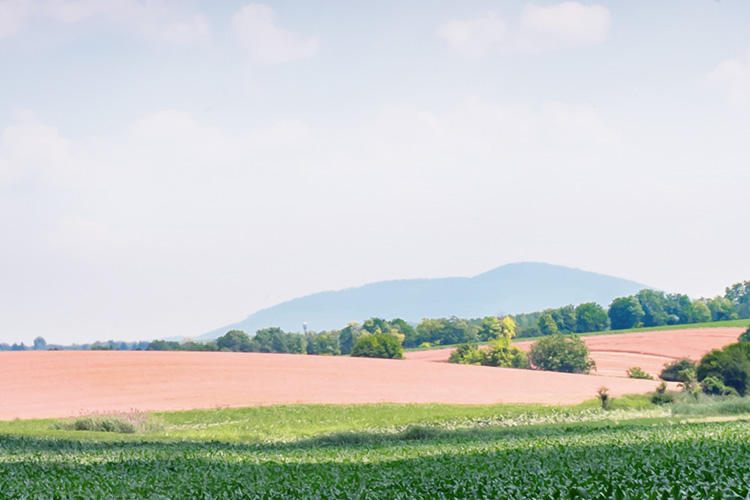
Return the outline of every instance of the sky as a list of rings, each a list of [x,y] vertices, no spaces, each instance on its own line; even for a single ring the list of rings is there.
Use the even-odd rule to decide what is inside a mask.
[[[750,177],[750,1],[677,0],[582,3],[495,1],[376,2],[335,0],[266,2],[169,0],[0,0],[0,342],[30,342],[41,334],[50,344],[198,335],[241,319],[260,309],[306,294],[390,279],[471,276],[511,262],[542,261],[621,277],[694,297],[721,295],[727,285],[750,279],[749,235],[743,206]]]

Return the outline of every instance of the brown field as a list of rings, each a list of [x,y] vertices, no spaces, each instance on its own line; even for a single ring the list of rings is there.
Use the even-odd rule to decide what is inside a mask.
[[[744,328],[707,328],[630,333],[582,337],[597,365],[596,375],[618,377],[626,377],[626,370],[637,365],[656,378],[660,372],[664,364],[685,357],[698,361],[704,353],[737,341]],[[431,350],[406,353],[406,358],[413,361],[446,362],[453,349]],[[520,342],[513,344],[527,351],[533,342]]]
[[[600,365],[598,376],[579,375],[523,370],[417,362],[439,353],[445,360],[450,350],[409,353],[410,362],[356,358],[274,354],[172,352],[52,351],[0,352],[0,420],[72,416],[84,413],[133,410],[154,411],[301,403],[357,404],[387,402],[398,403],[440,403],[463,404],[524,403],[575,404],[594,397],[599,386],[607,386],[613,396],[652,391],[657,382],[624,378],[624,368],[637,365],[655,373],[665,361],[683,356],[696,358],[708,350],[735,341],[742,329],[720,329],[676,331],[592,337],[586,339]]]

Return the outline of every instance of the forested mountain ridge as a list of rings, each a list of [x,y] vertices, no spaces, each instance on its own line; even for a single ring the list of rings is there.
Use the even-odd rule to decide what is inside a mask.
[[[199,339],[213,339],[235,328],[252,334],[260,328],[277,327],[287,331],[301,331],[303,323],[307,323],[310,330],[320,331],[341,328],[351,322],[360,322],[369,317],[400,318],[417,324],[424,318],[456,317],[471,318],[538,311],[563,305],[596,302],[606,307],[614,298],[633,294],[649,286],[637,282],[572,268],[541,263],[526,262],[505,265],[470,278],[463,277],[383,281],[337,291],[326,291],[298,298],[258,311],[242,321],[214,330],[199,337]]]

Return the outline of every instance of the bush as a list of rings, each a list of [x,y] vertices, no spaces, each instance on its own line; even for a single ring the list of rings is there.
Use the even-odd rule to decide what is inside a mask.
[[[687,369],[696,369],[696,363],[688,358],[683,358],[667,364],[666,363],[660,375],[661,380],[677,382],[680,381],[678,377],[680,372]]]
[[[732,395],[737,396],[738,394],[734,388],[728,387],[719,379],[715,377],[706,377],[701,383],[702,392],[708,395],[714,395],[723,396]]]
[[[668,404],[674,402],[674,396],[671,394],[666,392],[667,386],[665,382],[662,382],[657,388],[655,393],[651,396],[651,402],[655,404],[660,405]]]
[[[152,420],[148,414],[135,411],[127,413],[108,413],[87,415],[71,419],[53,424],[53,429],[66,430],[123,433],[128,434],[139,432],[151,432],[160,430],[163,426],[159,423]]]
[[[491,342],[488,349],[479,349],[476,343],[468,343],[462,344],[450,355],[449,362],[470,365],[477,365],[514,368],[529,368],[528,359],[526,353],[502,339],[494,342]]]
[[[591,369],[595,369],[595,362],[589,358],[589,351],[584,342],[577,335],[563,336],[558,334],[542,338],[531,346],[529,354],[530,365],[542,370],[572,373],[589,373]]]
[[[608,392],[608,388],[603,386],[597,390],[597,396],[600,402],[602,409],[607,410],[611,409],[612,405],[613,398],[611,398]]]
[[[484,360],[483,352],[479,349],[476,343],[465,343],[460,345],[459,345],[455,351],[451,353],[448,361],[451,363],[465,364],[470,365],[482,365]]]
[[[738,341],[741,342],[750,342],[750,327],[748,327],[748,329],[739,336]]]
[[[710,377],[720,380],[723,384],[736,390],[739,395],[744,396],[748,391],[748,385],[750,385],[750,343],[743,342],[729,345],[720,350],[712,350],[703,357],[697,367],[696,372],[698,380],[702,381]]]
[[[392,334],[375,333],[377,334],[364,334],[358,338],[352,347],[351,356],[356,357],[385,358],[390,359],[403,359],[403,348],[398,337]]]
[[[645,372],[642,368],[637,366],[626,369],[626,373],[629,378],[653,380],[653,376]]]

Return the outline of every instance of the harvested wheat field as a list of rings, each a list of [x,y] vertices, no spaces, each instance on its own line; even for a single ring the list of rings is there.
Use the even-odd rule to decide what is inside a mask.
[[[613,396],[652,391],[657,384],[653,381],[447,364],[358,358],[276,354],[235,353],[98,351],[0,352],[0,420],[73,416],[83,413],[132,410],[153,411],[300,403],[348,404],[389,402],[398,403],[441,403],[464,404],[529,403],[574,404],[594,397],[598,388],[605,385]]]
[[[596,375],[618,377],[626,377],[626,369],[637,366],[657,378],[664,364],[686,356],[696,361],[707,352],[737,341],[744,328],[707,328],[705,329],[690,329],[657,331],[617,334],[583,337],[584,341],[590,350],[591,356],[597,363]],[[407,359],[414,361],[446,362],[454,349],[432,350],[410,352],[406,354]],[[513,344],[525,350],[529,350],[532,341]]]

